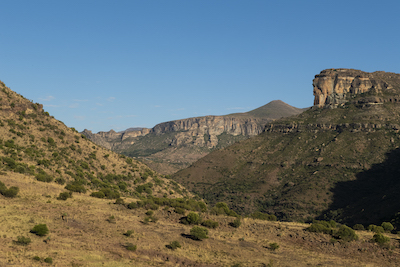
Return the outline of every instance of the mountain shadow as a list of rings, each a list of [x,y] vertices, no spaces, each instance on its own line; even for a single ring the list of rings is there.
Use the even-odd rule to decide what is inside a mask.
[[[400,147],[387,153],[386,154],[386,160],[379,164],[375,164],[368,170],[356,174],[356,180],[338,182],[335,187],[331,190],[333,194],[333,202],[319,219],[329,220],[332,219],[350,226],[359,223],[366,225],[373,224],[379,225],[384,221],[390,221],[400,227],[400,221],[397,219],[400,208]]]

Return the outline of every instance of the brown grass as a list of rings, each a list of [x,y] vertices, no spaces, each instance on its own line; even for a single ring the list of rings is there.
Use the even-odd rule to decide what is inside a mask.
[[[53,258],[53,266],[231,266],[239,262],[243,266],[399,266],[398,236],[390,235],[393,249],[385,249],[369,242],[373,234],[365,231],[358,231],[360,241],[348,243],[331,243],[328,235],[310,233],[303,230],[309,225],[297,223],[270,222],[244,218],[239,228],[230,228],[229,223],[233,221],[234,217],[215,216],[203,214],[204,219],[210,218],[219,222],[219,228],[209,230],[209,238],[202,241],[196,241],[186,237],[190,232],[191,226],[179,224],[180,215],[160,209],[154,213],[159,219],[157,223],[142,224],[146,210],[129,210],[108,200],[93,198],[87,195],[74,193],[73,198],[66,201],[55,200],[58,194],[64,190],[62,186],[52,183],[48,184],[35,181],[32,177],[13,173],[8,173],[0,178],[7,186],[20,186],[20,192],[17,198],[11,200],[0,195],[0,267],[9,264],[13,266],[43,266],[43,262],[34,261],[32,257],[37,256],[43,259],[47,257]],[[38,223],[46,223],[51,233],[45,237],[39,237],[29,233],[30,229]],[[31,238],[32,242],[29,246],[22,246],[12,243],[21,235]],[[174,251],[165,247],[173,240],[178,241],[183,247]],[[133,252],[123,248],[126,243],[137,245],[137,250]],[[269,244],[275,242],[281,247],[274,251],[269,249]],[[134,230],[131,238],[123,235],[128,230]],[[106,220],[111,216],[115,216],[115,223],[111,223]],[[67,212],[66,221],[60,217]],[[51,241],[44,242],[49,236]]]

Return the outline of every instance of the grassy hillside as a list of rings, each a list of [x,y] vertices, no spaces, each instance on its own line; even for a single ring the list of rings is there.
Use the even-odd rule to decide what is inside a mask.
[[[298,223],[286,223],[246,218],[241,218],[241,225],[236,228],[230,225],[237,218],[221,215],[214,215],[209,212],[200,213],[203,220],[210,219],[219,223],[216,229],[208,229],[208,238],[201,240],[193,240],[190,233],[194,225],[186,225],[178,222],[186,214],[179,214],[169,207],[161,207],[153,212],[152,218],[157,218],[156,222],[145,222],[150,210],[145,208],[129,209],[110,200],[94,198],[84,194],[75,194],[72,198],[65,201],[57,199],[59,193],[64,191],[63,186],[53,183],[38,182],[23,174],[11,173],[0,178],[8,187],[17,186],[21,189],[16,198],[6,198],[0,194],[0,266],[168,266],[243,266],[398,266],[400,252],[397,235],[385,233],[389,241],[381,245],[371,241],[375,233],[368,231],[356,231],[359,240],[348,242],[341,239],[334,239],[331,235],[304,231],[310,225]],[[39,224],[45,224],[49,232],[43,236],[38,236],[30,231]],[[125,202],[135,201],[133,198],[124,197]],[[172,246],[179,243],[180,248]],[[51,260],[52,264],[45,263]]]
[[[382,93],[371,92],[359,95],[346,104],[335,109],[313,108],[295,117],[275,121],[267,126],[265,132],[260,135],[212,153],[195,163],[189,168],[176,173],[173,178],[211,203],[222,201],[228,202],[233,209],[244,214],[259,210],[264,212],[273,213],[283,220],[308,221],[314,218],[332,219],[352,225],[356,223],[367,225],[371,223],[379,223],[385,220],[398,221],[397,217],[400,186],[398,179],[398,150],[400,146],[399,125],[400,105],[395,101],[399,87]]]
[[[188,192],[180,186],[153,171],[143,164],[125,156],[113,152],[98,146],[88,140],[74,129],[70,129],[43,110],[42,105],[30,101],[19,95],[0,83],[0,160],[0,178],[12,172],[23,174],[37,181],[60,184],[68,190],[73,192],[82,193],[103,192],[97,193],[96,197],[115,198],[122,196],[132,196],[144,198],[150,196],[181,197],[185,195],[189,196]]]

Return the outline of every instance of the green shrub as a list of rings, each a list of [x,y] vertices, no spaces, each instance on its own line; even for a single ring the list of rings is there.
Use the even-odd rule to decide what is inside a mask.
[[[335,238],[340,239],[347,242],[355,240],[358,240],[358,236],[357,235],[353,229],[345,225],[341,225],[339,229],[334,235]]]
[[[35,175],[35,178],[39,181],[44,182],[48,182],[48,183],[53,181],[53,177],[52,177],[49,175],[45,173],[39,173]]]
[[[111,223],[115,224],[116,222],[115,216],[111,215],[113,216],[109,216],[106,220],[107,221],[110,223]]]
[[[177,206],[174,210],[175,213],[183,215],[185,214],[185,209],[178,207]]]
[[[371,224],[372,225],[369,225],[367,229],[370,231],[377,233],[382,233],[384,232],[384,228],[381,226],[379,226]]]
[[[14,241],[15,244],[22,245],[26,246],[27,245],[31,243],[31,239],[27,237],[22,236],[18,236],[17,239],[17,241]]]
[[[206,226],[205,227],[214,229],[218,227],[219,223],[218,225],[218,222],[214,221],[209,219],[210,220],[206,220],[201,223],[202,226]]]
[[[391,232],[394,228],[394,226],[389,222],[383,222],[381,225],[381,226],[384,230],[386,232]]]
[[[34,255],[33,260],[37,261],[41,261],[41,258],[39,256],[35,256]]]
[[[176,250],[177,248],[181,248],[181,246],[179,242],[177,241],[172,241],[170,244],[166,245],[166,247],[172,250]]]
[[[64,178],[60,177],[58,178],[56,178],[55,181],[57,184],[64,185],[66,181]]]
[[[130,251],[136,251],[137,247],[138,246],[131,244],[133,243],[126,243],[125,248]]]
[[[64,192],[60,193],[58,197],[56,198],[59,200],[67,200],[68,198],[72,198],[72,192],[70,191],[68,192]]]
[[[279,247],[280,246],[276,243],[270,243],[269,246],[270,249],[274,251],[278,249]]]
[[[229,223],[229,225],[235,228],[239,228],[241,224],[241,222],[240,218],[236,218],[233,222]]]
[[[254,219],[257,219],[271,221],[276,221],[277,219],[278,218],[274,215],[271,215],[260,212],[256,212],[250,215],[250,217]]]
[[[98,198],[104,198],[105,196],[105,194],[101,191],[97,191],[99,192],[92,192],[90,195],[90,196]]]
[[[114,204],[123,205],[125,204],[124,200],[121,198],[117,198]]]
[[[149,216],[152,216],[154,213],[154,211],[150,210],[145,213],[145,214]]]
[[[189,224],[199,224],[200,222],[200,217],[198,213],[193,212],[189,212],[189,214],[187,216],[187,220]]]
[[[126,230],[128,231],[123,234],[124,235],[126,236],[129,237],[135,232],[132,230]]]
[[[387,237],[380,233],[377,233],[373,236],[372,241],[378,243],[379,245],[383,245],[389,243],[390,239],[391,238]]]
[[[353,227],[354,230],[365,230],[364,226],[361,224],[355,224]]]
[[[205,239],[208,238],[208,230],[205,228],[197,226],[195,226],[190,230],[190,234],[192,238],[192,239],[199,240]]]
[[[79,182],[71,182],[73,183],[68,183],[65,188],[66,189],[70,191],[81,193],[86,193],[86,190],[83,184]]]
[[[210,211],[210,213],[216,215],[226,215],[236,217],[238,217],[238,214],[235,212],[229,209],[229,208],[226,203],[222,202],[218,202]]]
[[[39,236],[44,236],[48,234],[49,232],[49,231],[46,224],[39,224],[35,226],[34,227],[30,232]]]
[[[19,191],[19,188],[14,186],[12,187],[8,188],[10,189],[1,190],[1,194],[6,197],[12,198],[16,197]]]
[[[53,261],[51,257],[48,257],[44,259],[44,262],[51,264],[53,263]]]
[[[305,229],[310,232],[323,233],[328,234],[332,234],[333,230],[331,228],[329,223],[325,221],[314,221],[311,226]]]

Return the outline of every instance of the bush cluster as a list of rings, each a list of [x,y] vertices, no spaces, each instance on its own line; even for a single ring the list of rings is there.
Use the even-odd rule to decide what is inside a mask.
[[[233,222],[229,223],[229,225],[235,228],[239,228],[241,224],[241,222],[240,218],[236,218]]]
[[[201,224],[201,225],[206,227],[209,228],[213,229],[217,228],[219,224],[218,223],[218,222],[208,219],[208,220],[203,221]]]
[[[249,216],[252,217],[250,218],[257,219],[271,221],[276,221],[277,219],[278,218],[274,215],[271,215],[260,212],[255,212]]]
[[[67,200],[68,198],[72,198],[72,191],[67,191],[69,192],[64,192],[60,193],[58,197],[56,198],[59,200]]]
[[[19,191],[19,188],[14,186],[13,186],[9,188],[6,187],[5,184],[0,181],[0,194],[6,197],[12,198],[16,197]]]
[[[210,213],[216,215],[226,215],[236,217],[240,216],[235,212],[229,209],[228,205],[227,204],[223,202],[218,202],[210,211]]]
[[[196,240],[200,240],[208,238],[208,230],[205,228],[197,226],[194,226],[190,231],[191,238]]]
[[[166,245],[166,247],[172,250],[176,250],[177,248],[181,248],[181,244],[177,241],[172,241],[170,244]]]
[[[99,191],[91,193],[91,195],[90,196],[98,198],[116,199],[119,199],[120,197],[120,193],[116,190],[114,190],[110,188],[103,188],[99,190]]]
[[[49,229],[48,229],[46,224],[39,224],[35,226],[34,227],[30,232],[39,236],[44,236],[48,234],[49,233]]]
[[[346,242],[359,239],[357,235],[353,229],[345,225],[341,225],[338,230],[334,229],[335,227],[336,229],[336,224],[337,223],[332,220],[330,221],[314,221],[310,227],[306,228],[306,230],[312,232],[329,234],[336,239],[340,239]]]
[[[22,236],[18,236],[17,239],[18,240],[13,242],[16,244],[25,246],[31,243],[31,239],[27,237]]]

